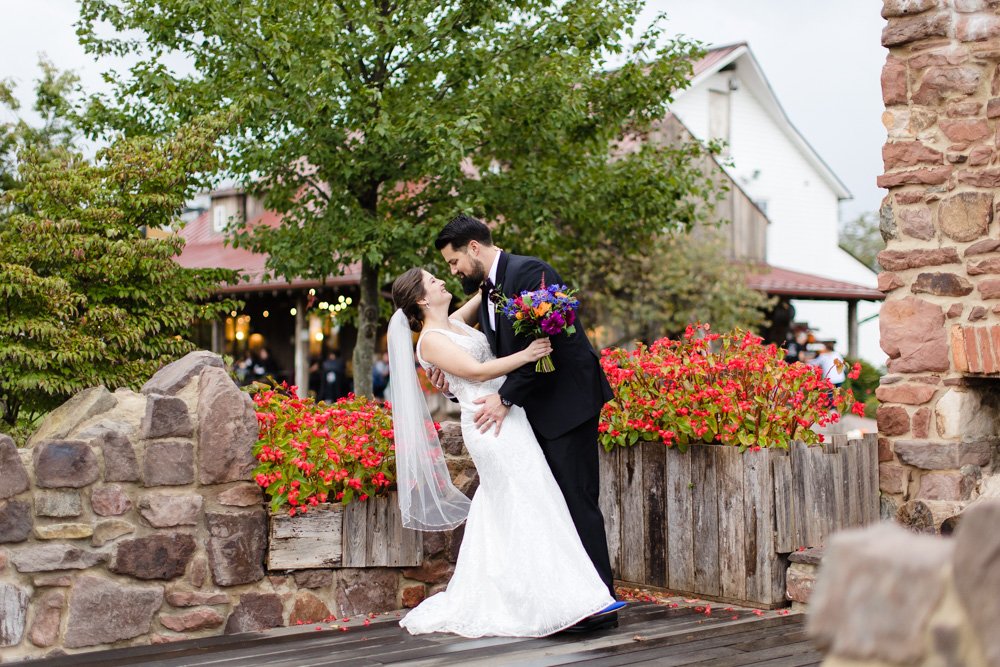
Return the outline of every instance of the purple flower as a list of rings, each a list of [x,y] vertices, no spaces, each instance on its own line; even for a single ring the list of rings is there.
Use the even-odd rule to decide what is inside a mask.
[[[542,320],[540,323],[540,327],[543,332],[549,335],[556,335],[560,333],[566,325],[566,321],[562,315],[557,312],[553,312]]]

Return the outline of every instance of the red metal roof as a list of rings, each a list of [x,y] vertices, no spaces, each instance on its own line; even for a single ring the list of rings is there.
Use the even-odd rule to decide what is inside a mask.
[[[885,299],[884,293],[877,289],[767,265],[762,265],[747,276],[747,285],[753,289],[765,292],[770,295],[783,296],[812,300],[861,300],[880,301]]]
[[[715,64],[724,59],[738,49],[747,45],[746,41],[733,44],[716,47],[706,52],[706,55],[701,59],[693,63],[693,77],[696,77],[708,70],[713,68]]]
[[[340,275],[328,277],[325,281],[314,279],[297,279],[290,281],[280,278],[265,282],[267,255],[254,253],[245,248],[235,248],[225,244],[225,234],[214,231],[210,209],[182,228],[178,234],[187,241],[184,250],[175,260],[182,266],[189,268],[223,268],[239,270],[245,277],[238,285],[228,285],[221,288],[220,292],[231,293],[249,292],[264,289],[300,289],[330,285],[357,285],[360,281],[360,264],[353,265]],[[253,227],[259,225],[276,226],[281,222],[281,214],[271,211],[266,211],[250,223]]]

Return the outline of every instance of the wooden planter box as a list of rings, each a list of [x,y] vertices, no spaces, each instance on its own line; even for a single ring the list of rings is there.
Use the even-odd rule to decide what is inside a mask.
[[[352,502],[346,506],[335,504],[320,505],[292,518],[286,514],[272,514],[269,518],[269,540],[267,556],[267,566],[269,570],[364,567],[407,567],[420,565],[422,561],[422,538],[420,532],[407,529],[402,526],[396,493],[392,493],[387,497]]]
[[[700,598],[768,608],[785,605],[786,555],[800,547],[819,546],[833,531],[879,521],[877,438],[871,433],[862,440],[847,441],[845,436],[835,436],[832,443],[811,448],[797,442],[789,449],[739,453],[735,447],[694,445],[686,454],[651,441],[601,454],[601,503],[615,578],[627,583],[657,587]]]

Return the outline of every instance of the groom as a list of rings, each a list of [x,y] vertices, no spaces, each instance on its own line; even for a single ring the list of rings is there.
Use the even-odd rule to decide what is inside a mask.
[[[530,363],[509,374],[497,393],[478,399],[483,408],[476,414],[476,425],[484,432],[492,428],[498,432],[512,404],[523,407],[557,483],[561,489],[585,550],[614,599],[615,595],[603,519],[599,506],[598,422],[602,406],[614,396],[596,353],[587,338],[582,323],[577,319],[575,335],[560,334],[551,338],[555,371],[538,374]],[[551,266],[537,258],[509,254],[494,246],[489,228],[478,219],[459,214],[442,229],[435,242],[453,274],[460,278],[466,295],[483,290],[479,315],[480,325],[497,357],[509,355],[527,347],[531,338],[515,335],[511,322],[496,312],[495,304],[488,297],[495,288],[508,297],[539,288],[543,277],[546,285],[563,284],[562,280]],[[609,626],[617,621],[616,614],[605,614],[573,627],[581,632]]]

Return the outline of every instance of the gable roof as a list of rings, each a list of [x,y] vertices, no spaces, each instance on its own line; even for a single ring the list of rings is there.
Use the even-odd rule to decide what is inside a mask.
[[[699,60],[693,64],[693,75],[689,87],[677,93],[676,98],[682,98],[685,93],[697,87],[704,81],[720,71],[727,66],[735,63],[741,78],[778,126],[805,158],[818,172],[840,200],[852,199],[853,195],[792,123],[777,98],[747,42],[741,42],[712,48]]]

